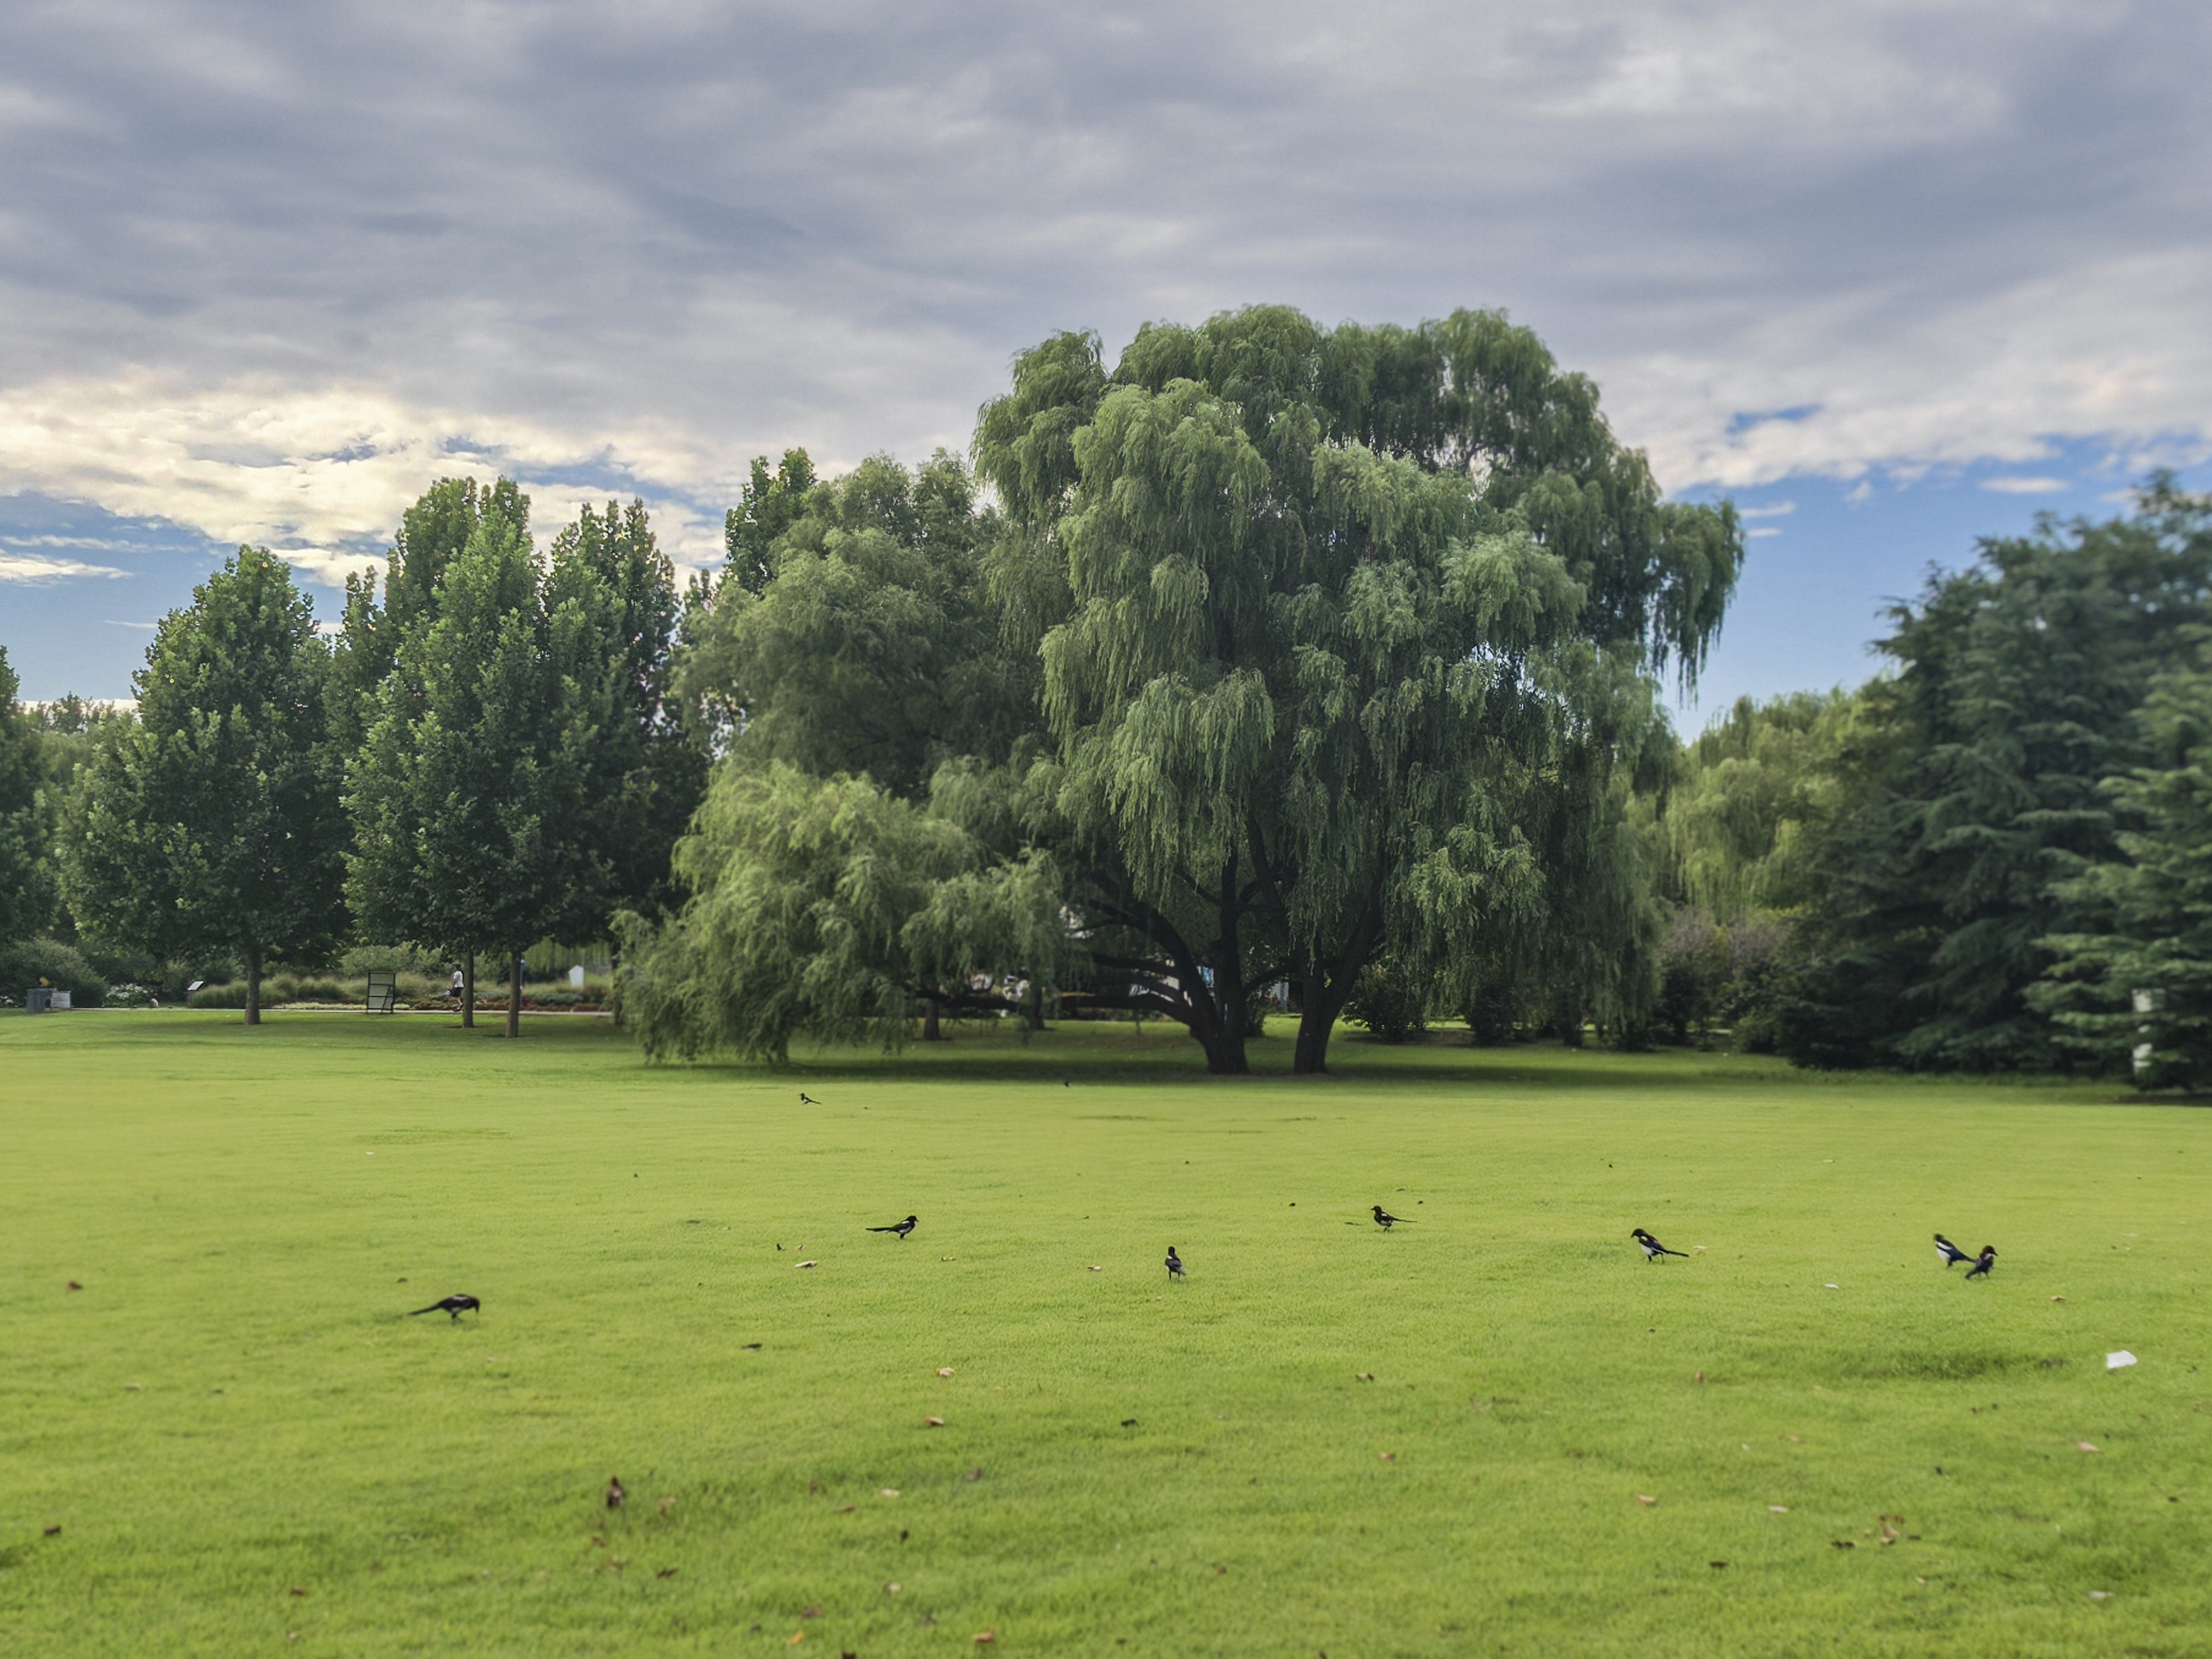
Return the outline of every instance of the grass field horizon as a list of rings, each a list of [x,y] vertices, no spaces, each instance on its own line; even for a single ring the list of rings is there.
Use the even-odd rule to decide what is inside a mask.
[[[9,1164],[5,1355],[12,1386],[0,1425],[0,1626],[26,1654],[2197,1654],[2212,1651],[2212,1388],[2203,1290],[2212,1115],[2091,1084],[1802,1075],[1759,1058],[1337,1042],[1328,1078],[1289,1079],[1286,1038],[1255,1045],[1255,1078],[1213,1079],[1175,1030],[1066,1024],[1035,1038],[969,1026],[942,1047],[802,1054],[791,1067],[649,1067],[605,1020],[534,1018],[520,1043],[441,1018],[278,1012],[253,1031],[229,1014],[169,1012],[0,1018]],[[1986,1283],[1936,1264],[1935,1231],[2002,1253]],[[452,1290],[482,1297],[482,1317],[404,1316]],[[1647,1266],[1627,1236],[1640,1224],[1690,1258]],[[1379,1201],[1414,1223],[1386,1234],[1366,1218]],[[863,1231],[915,1212],[910,1241]],[[1170,1242],[1192,1279],[1164,1282]]]

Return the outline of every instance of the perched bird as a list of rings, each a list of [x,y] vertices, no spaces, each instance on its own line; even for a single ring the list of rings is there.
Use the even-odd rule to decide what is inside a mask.
[[[913,1231],[918,1224],[917,1216],[910,1214],[901,1222],[885,1226],[874,1226],[866,1229],[873,1232],[895,1234],[902,1241]]]
[[[811,1106],[821,1104],[820,1103],[813,1099],[802,1090],[799,1094],[799,1103]]]
[[[1384,1210],[1379,1204],[1372,1206],[1374,1219],[1386,1231],[1407,1218],[1395,1217]]]
[[[1184,1266],[1174,1246],[1170,1245],[1168,1249],[1164,1264],[1168,1273],[1171,1279],[1182,1279],[1185,1276]]]
[[[410,1317],[434,1311],[447,1311],[455,1322],[463,1311],[481,1310],[480,1300],[474,1296],[466,1294],[454,1294],[447,1297],[428,1306],[410,1311]]]
[[[626,1499],[627,1492],[617,1476],[611,1477],[605,1497],[605,1507],[611,1510],[621,1507]]]
[[[1632,1237],[1635,1239],[1648,1261],[1655,1261],[1661,1255],[1685,1256],[1685,1253],[1669,1250],[1643,1228],[1632,1230]]]
[[[1966,1276],[1967,1281],[1978,1277],[1989,1276],[1997,1253],[1993,1246],[1985,1245]]]
[[[1939,1232],[1934,1235],[1935,1243],[1940,1258],[1947,1268],[1961,1262],[1972,1261],[1972,1258]]]

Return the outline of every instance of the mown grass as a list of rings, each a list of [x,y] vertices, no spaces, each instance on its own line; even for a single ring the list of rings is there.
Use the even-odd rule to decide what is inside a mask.
[[[1171,1033],[1067,1026],[1025,1044],[997,1030],[900,1057],[815,1056],[791,1070],[647,1070],[604,1020],[535,1019],[519,1044],[437,1018],[284,1014],[249,1032],[229,1016],[164,1012],[0,1018],[0,1130],[7,1147],[0,1451],[0,1629],[20,1654],[954,1654],[1127,1655],[2197,1654],[2212,1650],[2212,1388],[2204,1294],[2212,1115],[2082,1088],[1798,1077],[1757,1060],[1340,1044],[1332,1079],[1209,1081]],[[1994,1279],[1968,1286],[1934,1261],[1934,1230],[2002,1251]],[[482,1320],[401,1316],[452,1289],[483,1297]],[[1626,1235],[1640,1224],[1692,1257],[1646,1266]],[[860,1231],[912,1211],[922,1225],[906,1243]],[[1379,1200],[1416,1222],[1386,1236],[1364,1220]],[[1158,1264],[1173,1241],[1192,1278],[1170,1287]]]

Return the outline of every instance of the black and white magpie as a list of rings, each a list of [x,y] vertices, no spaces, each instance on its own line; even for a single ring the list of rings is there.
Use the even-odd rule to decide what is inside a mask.
[[[410,1317],[434,1311],[447,1311],[455,1322],[463,1311],[481,1310],[480,1300],[474,1296],[463,1293],[450,1295],[428,1306],[410,1311]]]
[[[1985,1245],[1966,1276],[1967,1281],[1978,1277],[1989,1276],[1997,1253],[1993,1246]]]
[[[1168,1249],[1164,1264],[1168,1273],[1171,1279],[1180,1279],[1185,1277],[1184,1266],[1174,1245],[1170,1245]]]
[[[872,1226],[866,1230],[876,1232],[896,1234],[902,1242],[918,1224],[918,1217],[910,1214],[901,1222],[885,1226]]]
[[[1386,1211],[1379,1205],[1372,1206],[1374,1218],[1377,1224],[1387,1231],[1405,1219],[1391,1214]]]
[[[1662,1255],[1685,1256],[1685,1253],[1669,1250],[1646,1231],[1639,1227],[1632,1231],[1632,1237],[1635,1239],[1648,1261],[1654,1261]]]
[[[801,1104],[812,1106],[821,1103],[815,1100],[801,1090],[799,1094],[799,1099]]]
[[[1935,1243],[1940,1258],[1947,1269],[1960,1262],[1968,1262],[1974,1259],[1958,1247],[1939,1232],[1934,1235]]]

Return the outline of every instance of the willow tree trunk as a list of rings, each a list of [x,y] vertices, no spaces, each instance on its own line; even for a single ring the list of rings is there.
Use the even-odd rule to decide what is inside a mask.
[[[510,952],[508,972],[508,994],[505,1035],[510,1038],[519,1037],[521,1006],[524,961],[521,952]]]
[[[922,1000],[922,1040],[926,1042],[938,1042],[943,1040],[940,1021],[940,1005],[938,998],[926,996]]]
[[[249,946],[247,956],[247,989],[244,1023],[250,1027],[261,1024],[262,956],[259,945]]]
[[[462,1006],[462,1023],[465,1028],[473,1028],[476,1000],[475,976],[476,953],[471,950],[465,953],[463,966]]]

